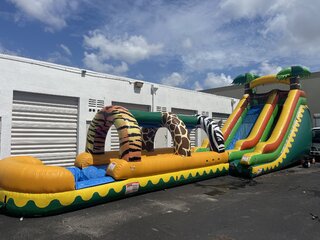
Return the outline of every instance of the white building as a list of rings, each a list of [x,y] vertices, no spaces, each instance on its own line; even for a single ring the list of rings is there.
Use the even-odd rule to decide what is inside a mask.
[[[84,151],[85,147],[87,127],[97,111],[105,105],[121,105],[128,108],[149,111],[170,111],[176,113],[189,114],[202,113],[215,117],[225,119],[232,111],[236,103],[236,99],[183,89],[100,73],[8,55],[0,54],[0,159],[12,155],[29,155],[36,156],[47,164],[69,165],[74,161],[76,154]],[[156,137],[156,146],[171,146],[171,136],[164,128]],[[118,145],[117,132],[112,130],[108,135],[107,140],[108,141],[106,150],[116,150]],[[191,137],[194,145],[199,145],[205,134],[198,129]]]

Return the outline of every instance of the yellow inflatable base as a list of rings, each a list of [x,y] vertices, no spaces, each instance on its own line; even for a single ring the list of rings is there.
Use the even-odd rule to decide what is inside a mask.
[[[206,179],[227,174],[230,165],[226,163],[225,164],[221,164],[193,169],[174,172],[145,177],[133,178],[83,189],[52,193],[27,193],[11,191],[0,189],[0,204],[5,203],[7,212],[13,215],[20,216],[41,216],[54,214],[77,209],[100,203],[109,201],[125,197],[128,195],[136,194],[174,186],[187,183]]]

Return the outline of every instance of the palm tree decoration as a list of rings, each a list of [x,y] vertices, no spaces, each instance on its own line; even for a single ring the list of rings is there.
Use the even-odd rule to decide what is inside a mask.
[[[259,77],[258,75],[251,73],[246,73],[244,74],[239,75],[233,80],[232,84],[237,85],[243,85],[249,83],[253,80]]]
[[[306,67],[298,66],[290,66],[292,67],[285,68],[278,72],[277,76],[276,76],[279,81],[284,80],[288,78],[305,77],[310,75],[312,73]]]

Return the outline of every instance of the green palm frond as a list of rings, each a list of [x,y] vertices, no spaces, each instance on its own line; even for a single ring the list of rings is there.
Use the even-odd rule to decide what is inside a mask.
[[[247,73],[239,75],[233,80],[232,84],[237,85],[243,85],[247,83],[249,83],[253,80],[259,77],[258,75],[251,73]]]
[[[309,76],[312,73],[306,67],[298,66],[290,66],[292,67],[285,68],[278,72],[277,76],[276,76],[278,80],[283,80],[287,78],[298,77],[298,76],[302,78],[303,77]]]

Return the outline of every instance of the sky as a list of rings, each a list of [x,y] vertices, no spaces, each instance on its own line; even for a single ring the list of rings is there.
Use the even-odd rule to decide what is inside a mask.
[[[320,1],[306,0],[155,0],[0,0],[0,52],[85,69],[189,89],[199,90],[230,85],[233,78],[240,74],[251,72],[261,75],[276,73],[282,68],[294,65],[303,65],[314,71],[320,71]]]

